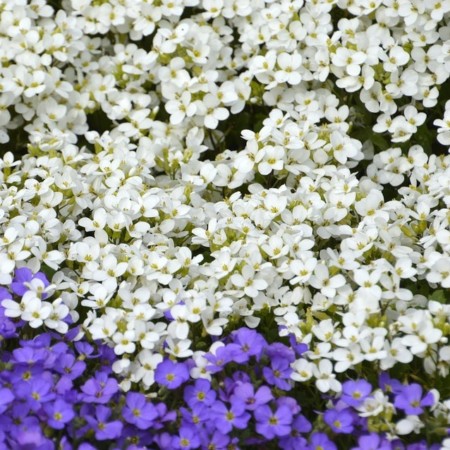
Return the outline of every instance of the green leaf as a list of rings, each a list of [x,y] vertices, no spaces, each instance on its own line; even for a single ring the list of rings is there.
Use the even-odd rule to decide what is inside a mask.
[[[449,290],[440,289],[433,292],[430,299],[438,302],[444,304],[450,304],[450,290]]]

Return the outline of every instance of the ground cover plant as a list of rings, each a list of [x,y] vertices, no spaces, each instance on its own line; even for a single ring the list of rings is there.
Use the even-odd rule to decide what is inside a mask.
[[[450,0],[0,0],[0,449],[303,449],[307,450],[372,449],[450,449],[450,79]]]

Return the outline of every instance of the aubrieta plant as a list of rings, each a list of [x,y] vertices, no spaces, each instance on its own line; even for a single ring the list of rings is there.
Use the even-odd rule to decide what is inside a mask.
[[[410,448],[449,447],[450,401],[450,0],[1,0],[0,9],[0,325],[4,385],[5,445],[14,448],[53,445],[69,446],[167,448]],[[211,404],[195,405],[185,391],[209,381]],[[74,361],[76,379],[58,372],[66,354]],[[34,370],[44,372],[34,392],[21,376]],[[30,422],[30,435],[9,432],[21,420]],[[241,400],[255,398],[254,410]],[[84,357],[80,345],[93,347]]]
[[[177,362],[167,358],[157,366],[155,376],[159,389],[157,397],[132,390],[122,393],[116,377],[112,372],[111,365],[117,357],[109,347],[78,339],[79,329],[73,327],[65,336],[49,331],[30,339],[18,339],[13,333],[3,334],[0,381],[1,405],[0,436],[2,445],[8,448],[47,449],[143,449],[147,448],[178,449],[212,448],[217,449],[244,448],[325,449],[351,448],[356,450],[369,444],[382,449],[427,449],[425,442],[404,445],[400,439],[389,440],[380,426],[385,424],[386,412],[395,424],[394,407],[398,410],[401,424],[403,412],[410,419],[427,413],[436,402],[432,393],[424,394],[418,384],[404,385],[383,373],[376,391],[364,380],[347,381],[343,385],[342,394],[333,398],[323,396],[312,403],[307,388],[295,387],[290,377],[290,363],[306,351],[306,347],[294,343],[294,347],[277,342],[270,344],[255,330],[241,328],[232,333],[227,342],[217,341],[210,351],[201,356],[208,363],[199,377],[195,375],[196,359]],[[10,322],[12,330],[25,333],[23,322]],[[305,416],[312,406],[316,417],[310,421]],[[384,396],[386,410],[380,415],[380,399]]]

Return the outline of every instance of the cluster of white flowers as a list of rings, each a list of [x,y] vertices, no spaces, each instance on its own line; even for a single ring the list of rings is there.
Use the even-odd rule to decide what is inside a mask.
[[[53,273],[52,292],[62,301],[53,308],[67,308],[88,336],[108,342],[122,358],[113,369],[150,389],[155,368],[165,353],[179,358],[195,355],[199,371],[203,363],[197,344],[242,324],[256,328],[262,317],[271,317],[281,336],[292,334],[311,348],[305,357],[293,363],[293,381],[315,380],[320,392],[341,390],[335,375],[375,361],[382,370],[417,360],[428,374],[447,376],[450,370],[450,306],[444,302],[450,283],[450,157],[444,146],[450,145],[450,103],[447,82],[450,76],[450,1],[242,0],[64,0],[52,6],[43,0],[4,0],[0,5],[0,144],[15,151],[5,153],[0,161],[0,282],[8,285],[17,266]],[[35,296],[15,307],[10,300],[5,306],[36,328],[50,315],[50,305]],[[440,156],[430,149],[440,145]]]

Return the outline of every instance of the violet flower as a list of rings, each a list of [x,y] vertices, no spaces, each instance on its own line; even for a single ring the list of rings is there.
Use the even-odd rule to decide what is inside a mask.
[[[47,422],[52,428],[57,429],[63,429],[67,423],[73,419],[75,415],[72,405],[68,403],[61,399],[56,399],[55,402],[44,404],[44,410],[47,415]]]
[[[112,378],[108,378],[108,375],[102,372],[100,372],[95,375],[95,377],[88,380],[81,388],[82,392],[84,393],[80,394],[82,400],[92,403],[106,404],[116,392],[120,389],[116,380]]]
[[[129,423],[134,425],[141,430],[150,429],[154,421],[158,417],[158,413],[154,406],[149,402],[147,400],[143,394],[132,392],[128,392],[126,398],[126,404],[122,411],[123,418]]]
[[[240,429],[244,429],[247,425],[251,415],[245,411],[245,406],[243,402],[236,402],[229,407],[227,407],[222,401],[215,401],[211,407],[211,416],[217,429],[224,433],[229,433],[233,427]]]
[[[364,380],[355,380],[357,381],[350,380],[343,383],[342,388],[342,392],[341,399],[348,405],[353,407],[357,407],[361,405],[365,399],[369,396],[372,391],[372,387],[371,384]]]
[[[394,403],[395,407],[402,410],[409,415],[418,415],[424,412],[423,408],[432,406],[435,402],[433,394],[430,392],[428,393],[422,398],[423,391],[421,385],[414,383],[403,387],[402,391],[396,395]]]
[[[291,426],[293,418],[290,408],[286,406],[281,406],[277,408],[275,412],[267,405],[264,405],[254,411],[254,416],[256,420],[256,431],[267,439],[272,439],[277,436],[285,436],[289,434],[291,430]]]
[[[184,383],[189,379],[189,371],[187,367],[184,363],[178,363],[173,361],[169,359],[166,359],[159,364],[156,368],[155,373],[155,381],[161,385],[165,386],[169,389],[176,389]]]
[[[184,400],[192,409],[198,405],[211,405],[215,400],[217,395],[213,389],[212,389],[210,381],[203,379],[198,379],[193,386],[187,386],[184,390]]]
[[[95,413],[93,416],[89,415],[85,415],[85,419],[95,432],[96,439],[101,440],[117,439],[121,434],[123,426],[122,422],[115,420],[107,422],[111,415],[111,410],[107,407],[102,405],[98,405],[95,409]]]
[[[44,288],[49,286],[50,284],[45,274],[41,272],[37,272],[35,275],[28,267],[23,267],[15,270],[15,275],[11,284],[11,289],[15,295],[23,296],[30,288],[26,285],[35,279],[39,280],[44,284]],[[48,294],[44,293],[42,295],[42,299],[48,298]]]
[[[348,434],[352,432],[354,428],[353,423],[354,419],[352,414],[349,408],[347,408],[342,410],[330,409],[324,412],[324,420],[327,425],[336,433]]]
[[[274,398],[270,389],[270,388],[264,385],[258,388],[256,392],[253,384],[249,383],[240,383],[236,385],[230,400],[233,404],[239,401],[244,403],[246,409],[250,411],[254,411],[261,406],[266,404]]]
[[[186,450],[198,448],[200,445],[200,439],[198,435],[198,431],[195,428],[186,426],[182,426],[179,431],[178,436],[175,436],[173,440],[173,448],[178,449],[186,449]]]

